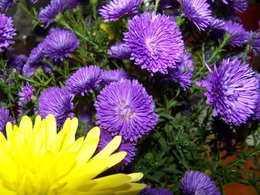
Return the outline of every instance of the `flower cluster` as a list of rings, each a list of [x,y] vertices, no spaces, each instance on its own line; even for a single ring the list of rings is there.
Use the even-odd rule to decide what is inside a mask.
[[[15,30],[13,26],[13,21],[11,17],[7,17],[6,15],[2,14],[0,14],[0,52],[1,52],[6,49],[12,44],[14,43],[13,38],[15,34],[16,36]]]

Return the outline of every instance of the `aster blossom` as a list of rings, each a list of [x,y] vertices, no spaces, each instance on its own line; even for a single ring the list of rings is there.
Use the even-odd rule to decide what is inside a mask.
[[[228,21],[226,21],[225,24],[224,29],[226,33],[230,34],[231,37],[230,38],[229,43],[230,45],[236,47],[234,46],[240,47],[247,43],[248,42],[250,37],[248,36],[250,35],[241,24],[234,22],[230,20]]]
[[[210,6],[207,2],[207,0],[178,0],[182,6],[184,15],[192,22],[196,25],[199,30],[204,30],[209,26],[210,26],[212,19],[212,12],[210,8]]]
[[[113,82],[105,87],[99,94],[95,103],[97,123],[103,129],[109,131],[113,135],[122,135],[126,140],[135,141],[143,135],[149,133],[153,128],[156,124],[158,116],[155,112],[155,106],[152,97],[148,95],[144,87],[135,80],[132,81],[128,80],[122,80],[118,82]]]
[[[111,46],[108,50],[108,53],[111,57],[116,58],[122,59],[125,58],[129,58],[131,53],[131,52],[127,46],[126,47],[125,43],[116,43],[116,44]]]
[[[0,11],[6,11],[14,4],[14,0],[0,0]]]
[[[0,13],[0,52],[1,52],[6,49],[12,44],[14,43],[13,38],[16,35],[15,30],[13,26],[13,21],[11,17],[7,17],[6,15]]]
[[[235,10],[239,12],[245,12],[247,10],[248,4],[248,0],[229,0],[228,3],[229,6]]]
[[[78,122],[76,118],[66,120],[61,131],[57,132],[56,121],[52,115],[49,115],[43,120],[37,115],[34,125],[29,117],[24,116],[18,126],[14,126],[10,123],[7,124],[7,139],[0,132],[0,137],[1,141],[0,145],[1,149],[2,168],[0,171],[0,178],[1,182],[0,187],[2,194],[92,194],[136,194],[147,185],[137,183],[142,177],[143,173],[120,174],[114,174],[102,177],[98,176],[104,171],[120,162],[126,156],[125,152],[113,153],[119,146],[122,138],[118,136],[111,140],[103,150],[95,154],[99,141],[100,131],[98,126],[89,131],[86,137],[75,140],[75,135],[77,130]]]
[[[102,70],[98,67],[94,65],[91,65],[87,67],[83,67],[79,69],[74,73],[70,76],[66,83],[66,87],[71,93],[76,94],[81,94],[83,97],[84,93],[91,92],[93,92],[93,90],[98,88],[102,80]]]
[[[56,119],[59,130],[60,129],[62,125],[67,118],[72,118],[74,115],[72,111],[73,107],[73,103],[72,101],[74,97],[66,88],[52,87],[50,87],[42,92],[39,97],[38,101],[39,111],[40,116],[44,118],[50,114],[54,115]]]
[[[259,95],[258,90],[259,86],[258,81],[252,68],[247,64],[236,58],[232,59],[224,59],[221,63],[220,67],[215,67],[213,71],[209,74],[206,80],[204,80],[199,84],[207,90],[205,94],[207,98],[207,104],[214,106],[213,116],[220,115],[222,119],[228,123],[236,125],[240,125],[246,122],[247,120],[254,112]]]
[[[71,52],[72,52],[79,47],[80,42],[79,41],[75,34],[66,29],[54,28],[55,29],[51,29],[50,33],[45,39],[43,44],[44,44],[45,51],[45,56],[50,58],[51,60],[56,61],[60,60],[61,62],[64,58],[65,57],[71,57]]]
[[[131,142],[127,140],[122,139],[121,143],[122,144],[118,147],[117,152],[125,151],[127,154],[125,158],[118,164],[112,169],[118,170],[122,169],[125,166],[132,162],[135,156],[136,152],[136,144],[135,142]],[[112,140],[113,136],[111,136],[109,132],[101,129],[101,133],[100,140],[98,148],[99,152],[100,151]]]
[[[260,30],[256,31],[258,32],[250,32],[250,38],[251,42],[250,43],[250,47],[253,51],[255,56],[260,56]]]
[[[182,61],[181,62],[177,67],[178,68],[171,69],[169,72],[168,79],[174,82],[179,83],[183,90],[187,90],[190,86],[192,82],[193,72],[194,69],[193,62],[191,58],[191,54],[189,53],[184,53],[182,57]]]
[[[8,66],[9,66],[15,69],[19,72],[21,72],[23,67],[27,60],[27,57],[25,55],[21,54],[22,55],[12,55],[8,57]]]
[[[137,7],[144,1],[142,0],[111,0],[109,4],[106,4],[102,6],[99,10],[99,13],[102,17],[105,22],[111,21],[115,21],[122,17],[123,16],[129,14],[137,13]]]
[[[162,188],[159,190],[155,189],[157,188],[152,188],[149,184],[146,188],[141,191],[140,191],[139,195],[173,195],[171,192],[164,188]]]
[[[168,68],[172,68],[176,67],[176,64],[181,61],[181,57],[184,51],[184,44],[181,35],[181,33],[175,22],[170,20],[166,15],[162,15],[153,13],[143,13],[142,15],[133,17],[128,23],[128,31],[124,35],[124,40],[129,48],[131,52],[131,60],[134,60],[135,64],[140,65],[142,69],[146,69],[152,74],[159,72],[164,74],[168,74]]]
[[[4,108],[1,105],[0,108],[0,131],[5,134],[6,132],[6,124],[9,122],[14,123],[14,121],[12,117],[11,117],[8,109]]]
[[[26,81],[26,85],[23,87],[22,87],[20,92],[18,92],[19,100],[23,102],[23,103],[27,103],[30,102],[34,94],[35,89],[27,82]]]
[[[216,186],[209,176],[199,171],[186,171],[182,179],[181,180],[181,189],[184,195],[204,194],[211,195],[220,195],[220,193],[217,189]]]
[[[112,82],[119,81],[124,79],[128,79],[129,77],[126,71],[125,71],[121,69],[117,69],[115,70],[104,70],[102,73],[102,82],[105,82],[103,83],[108,84]]]

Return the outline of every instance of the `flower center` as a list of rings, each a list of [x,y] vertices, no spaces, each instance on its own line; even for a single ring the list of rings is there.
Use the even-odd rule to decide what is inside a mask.
[[[153,38],[147,38],[145,42],[146,45],[148,49],[151,53],[153,56],[156,52],[156,45],[157,45],[155,41],[154,42]]]
[[[117,110],[118,115],[124,119],[128,119],[134,114],[130,106],[126,104],[122,104],[124,105],[119,106],[118,111]]]

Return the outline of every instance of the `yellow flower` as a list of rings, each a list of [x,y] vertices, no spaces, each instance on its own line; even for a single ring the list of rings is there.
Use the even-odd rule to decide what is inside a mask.
[[[106,31],[106,33],[108,36],[108,40],[110,40],[110,41],[114,39],[115,35],[114,33],[110,28],[108,23],[101,23],[100,27],[105,33]]]
[[[119,147],[121,140],[120,136],[115,137],[102,151],[95,155],[94,154],[99,143],[100,129],[96,127],[89,131],[86,137],[75,140],[75,135],[78,124],[77,118],[71,119],[67,119],[61,131],[57,133],[55,117],[49,115],[43,120],[37,115],[34,126],[30,118],[26,116],[22,118],[19,127],[8,122],[6,129],[7,138],[0,132],[0,195],[16,194],[23,195],[52,195],[56,194],[77,195],[85,194],[89,195],[136,194],[147,185],[135,183],[143,177],[142,173],[122,174],[120,173],[102,177],[97,177],[104,171],[120,162],[126,156],[125,152],[113,153]]]

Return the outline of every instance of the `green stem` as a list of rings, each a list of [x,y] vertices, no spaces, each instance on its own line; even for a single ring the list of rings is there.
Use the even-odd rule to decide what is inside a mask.
[[[27,8],[23,2],[24,1],[19,1],[21,2],[17,3],[18,6],[29,15],[33,15],[31,13]]]
[[[157,12],[158,7],[160,0],[156,0],[154,10],[154,12]]]

